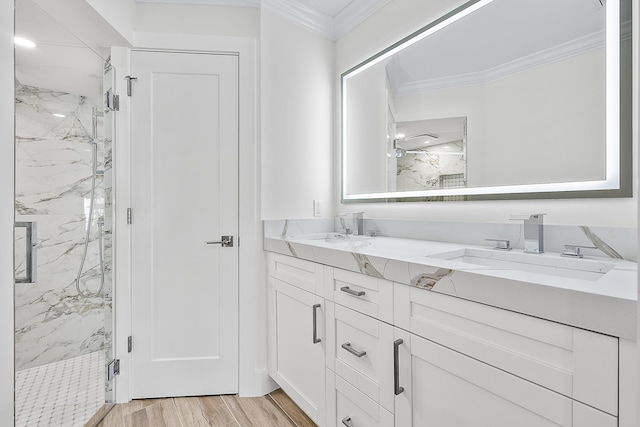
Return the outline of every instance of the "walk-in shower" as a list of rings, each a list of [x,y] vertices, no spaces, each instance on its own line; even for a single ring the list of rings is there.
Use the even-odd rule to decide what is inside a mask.
[[[112,359],[112,240],[111,189],[113,112],[106,108],[103,87],[111,88],[114,73],[106,60],[89,49],[30,0],[16,0],[16,35],[33,40],[35,48],[16,46],[15,123],[15,154],[16,174],[15,197],[15,354],[16,426],[88,426],[113,398],[112,386],[106,366]]]

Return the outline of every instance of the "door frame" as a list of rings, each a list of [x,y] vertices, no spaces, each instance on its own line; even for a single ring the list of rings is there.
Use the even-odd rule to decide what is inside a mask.
[[[114,153],[114,186],[116,230],[114,256],[114,313],[115,319],[114,342],[116,358],[120,359],[120,376],[116,378],[116,398],[118,403],[130,401],[130,355],[127,351],[127,339],[131,332],[131,238],[130,227],[126,225],[127,208],[131,206],[131,168],[130,99],[126,94],[125,76],[130,75],[130,51],[135,50],[148,50],[215,54],[236,53],[239,59],[239,215],[239,286],[238,290],[239,304],[239,364],[239,395],[244,396],[261,396],[278,387],[268,376],[267,368],[266,319],[266,276],[262,249],[263,233],[261,215],[259,176],[260,172],[259,130],[258,58],[257,39],[248,37],[229,37],[138,32],[135,36],[136,46],[132,48],[117,47],[111,49],[111,61],[116,70],[117,92],[120,96],[120,110],[117,116]],[[135,352],[135,337],[132,345]]]

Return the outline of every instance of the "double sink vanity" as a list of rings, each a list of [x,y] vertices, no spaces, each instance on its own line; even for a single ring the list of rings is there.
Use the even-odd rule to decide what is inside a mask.
[[[268,262],[269,374],[319,426],[514,426],[556,426],[601,427],[634,425],[636,291],[637,263],[625,260],[591,256],[566,258],[557,253],[529,254],[520,249],[501,250],[486,246],[389,237],[354,235],[327,231],[301,234],[264,235]]]

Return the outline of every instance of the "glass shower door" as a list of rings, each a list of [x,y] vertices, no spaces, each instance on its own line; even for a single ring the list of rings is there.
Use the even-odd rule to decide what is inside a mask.
[[[112,358],[112,271],[111,158],[113,113],[104,107],[103,84],[113,79],[113,73],[102,57],[89,49],[30,0],[16,0],[16,35],[34,41],[35,47],[16,45],[15,120],[16,185],[15,194],[15,309],[16,426],[84,426],[113,399],[107,367]]]

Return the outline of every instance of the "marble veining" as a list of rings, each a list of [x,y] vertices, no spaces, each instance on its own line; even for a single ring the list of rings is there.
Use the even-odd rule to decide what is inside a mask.
[[[367,256],[356,252],[351,252],[358,265],[359,271],[363,274],[374,277],[381,278],[385,277],[373,266],[371,262]]]
[[[435,273],[428,273],[424,272],[410,279],[410,285],[413,286],[429,290],[432,290],[436,286],[439,281],[445,277],[449,276],[453,274],[454,270],[450,269],[439,268]]]
[[[105,300],[101,297],[81,298],[75,288],[75,279],[82,255],[86,228],[91,227],[88,251],[80,286],[89,291],[97,291],[100,287],[98,219],[106,217],[105,208],[110,206],[105,189],[104,174],[98,174],[93,218],[88,217],[92,177],[91,108],[86,97],[17,84],[15,89],[16,105],[16,221],[33,221],[37,222],[38,278],[36,283],[15,285],[15,323],[16,369],[20,370],[63,360],[96,351],[103,351],[105,334]],[[111,168],[111,138],[98,138],[98,170],[107,173]],[[16,274],[24,271],[24,237],[16,232]],[[104,234],[105,283],[111,278],[111,238]],[[54,112],[66,117],[54,117]],[[110,227],[105,219],[105,230]]]
[[[522,229],[516,224],[481,224],[477,231],[473,224],[421,222],[417,221],[365,220],[368,226],[387,235],[391,231],[401,234],[406,231],[413,238],[359,236],[339,239],[326,222],[311,224],[304,220],[300,231],[323,230],[305,234],[291,234],[281,238],[282,221],[277,229],[265,222],[264,250],[287,255],[295,252],[298,258],[383,279],[387,281],[462,298],[602,333],[633,339],[636,333],[637,263],[626,260],[597,256],[594,249],[581,260],[562,258],[559,251],[533,255],[515,249],[505,258],[541,266],[530,269],[501,265],[503,257],[491,257],[493,243],[484,241],[486,237],[499,238],[505,235],[517,242]],[[553,227],[552,246],[562,248],[562,244],[586,244],[583,231],[577,226]],[[597,236],[607,235],[607,245],[631,246],[628,230],[600,228]],[[470,251],[487,254],[494,262],[486,264],[467,261],[461,255]],[[429,233],[449,233],[450,241],[418,239],[425,230]],[[567,274],[562,268],[585,268],[584,272]],[[635,252],[626,251],[628,258],[636,256]],[[466,239],[481,243],[471,245]],[[363,242],[367,244],[356,246],[354,242]],[[592,271],[594,265],[604,268]]]
[[[614,249],[610,246],[601,238],[593,231],[587,226],[580,226],[580,228],[584,233],[585,235],[593,245],[605,254],[612,258],[623,259],[622,255],[621,255]]]

